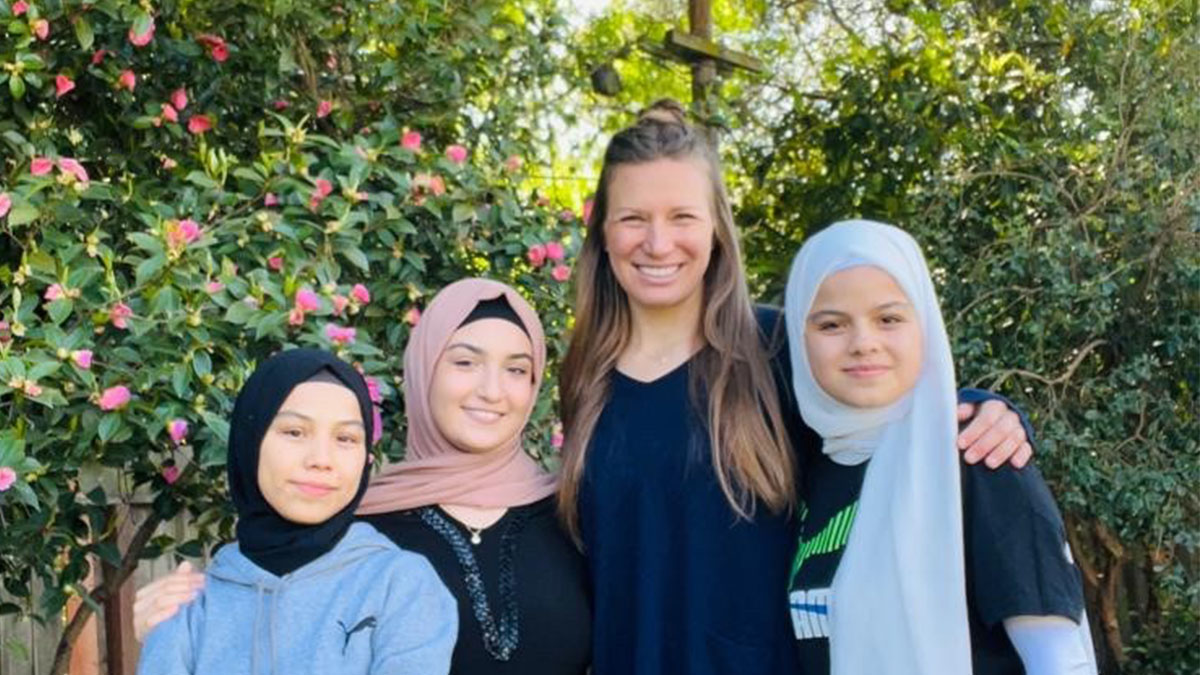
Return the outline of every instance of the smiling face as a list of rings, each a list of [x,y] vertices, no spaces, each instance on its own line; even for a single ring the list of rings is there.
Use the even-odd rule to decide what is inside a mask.
[[[818,384],[833,398],[847,405],[862,408],[882,407],[897,401],[915,386],[921,369],[923,357],[922,335],[917,315],[905,293],[888,273],[875,266],[856,266],[828,275],[819,288],[806,321],[804,339],[811,370]]]
[[[613,275],[627,295],[632,307],[643,311],[671,308],[690,303],[699,309],[703,296],[704,278],[713,252],[715,220],[712,189],[705,164],[701,160],[663,158],[648,162],[624,164],[614,170],[608,189],[604,239]]]
[[[305,382],[295,387],[277,412],[260,445],[257,478],[260,490],[271,507],[285,519],[300,524],[321,524],[347,506],[357,493],[365,466],[367,449],[365,429],[358,400],[351,390],[341,385],[327,382]]]
[[[502,447],[522,431],[534,397],[533,351],[530,339],[519,327],[504,319],[488,318],[471,322],[461,327],[451,336],[435,367],[429,392],[429,403],[434,423],[447,441],[464,452],[485,453]]]

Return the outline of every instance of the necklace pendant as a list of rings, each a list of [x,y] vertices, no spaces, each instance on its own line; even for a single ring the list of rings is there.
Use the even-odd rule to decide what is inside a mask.
[[[481,533],[477,531],[472,531],[470,541],[472,545],[479,545],[482,541],[481,537]]]

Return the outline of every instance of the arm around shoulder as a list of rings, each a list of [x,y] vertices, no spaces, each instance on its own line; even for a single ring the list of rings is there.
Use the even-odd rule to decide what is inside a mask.
[[[451,659],[458,632],[458,615],[456,602],[430,563],[422,556],[407,552],[400,552],[389,576],[385,610],[374,638],[371,675],[444,675],[449,673]]]

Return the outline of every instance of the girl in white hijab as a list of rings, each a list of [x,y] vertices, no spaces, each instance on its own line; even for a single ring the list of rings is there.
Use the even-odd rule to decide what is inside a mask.
[[[813,675],[937,675],[1004,672],[1092,674],[1096,671],[1078,572],[1070,558],[1061,517],[1037,469],[961,469],[954,445],[957,433],[955,376],[949,343],[928,269],[916,241],[896,227],[866,221],[836,223],[808,240],[795,259],[788,282],[785,307],[797,404],[805,422],[824,438],[823,456],[806,469],[801,541],[793,569],[789,600],[804,674]]]

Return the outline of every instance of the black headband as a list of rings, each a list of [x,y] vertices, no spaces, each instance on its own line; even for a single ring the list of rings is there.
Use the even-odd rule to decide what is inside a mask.
[[[500,295],[496,298],[480,301],[466,318],[459,324],[459,328],[476,321],[486,319],[499,319],[507,321],[517,326],[529,337],[528,331],[521,320],[504,295]]]

